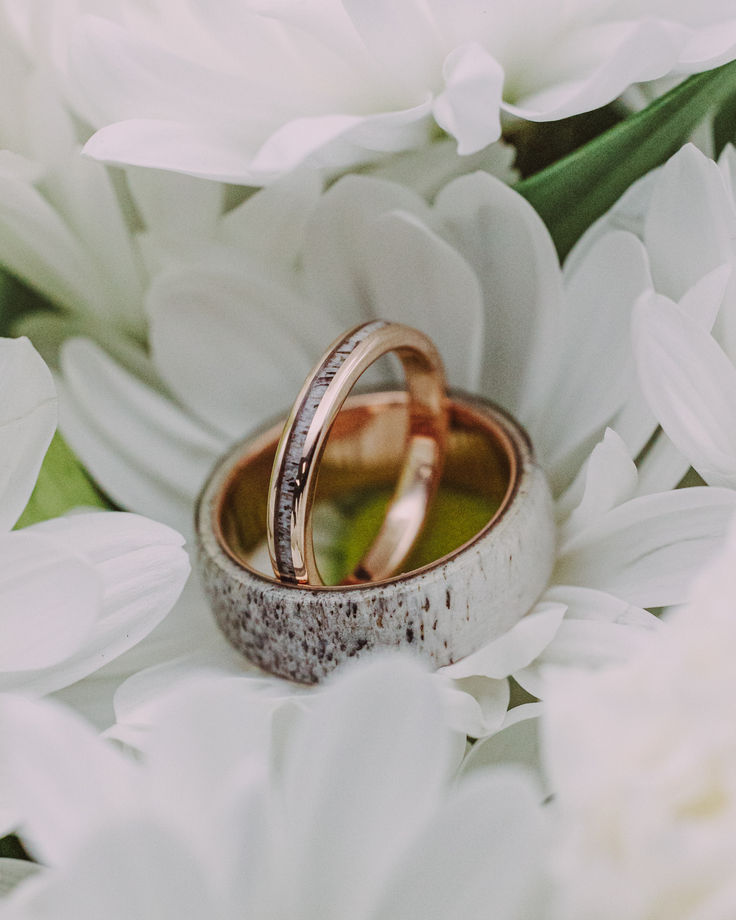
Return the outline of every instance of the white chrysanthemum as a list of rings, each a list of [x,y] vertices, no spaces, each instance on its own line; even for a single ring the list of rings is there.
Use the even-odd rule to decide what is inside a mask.
[[[698,578],[689,606],[669,617],[658,644],[635,654],[628,663],[596,675],[550,674],[547,680],[543,726],[543,751],[557,822],[554,860],[559,892],[558,914],[564,920],[605,920],[623,917],[641,920],[730,920],[736,912],[733,866],[736,858],[736,692],[732,654],[736,636],[734,609],[736,561],[736,533],[733,529],[726,551]]]
[[[0,339],[0,590],[0,690],[11,690],[34,696],[60,690],[95,671],[136,644],[159,624],[179,596],[190,569],[181,537],[170,528],[127,513],[86,513],[10,531],[28,500],[56,425],[56,397],[50,372],[26,339]],[[0,834],[12,827],[13,813],[0,782]]]
[[[101,16],[83,19],[71,45],[69,65],[90,121],[103,128],[85,149],[102,160],[168,169],[240,184],[264,184],[302,164],[344,168],[394,152],[426,144],[438,126],[456,139],[460,154],[476,152],[499,138],[501,112],[539,121],[558,119],[605,105],[635,82],[707,69],[732,59],[736,51],[736,16],[723,0],[701,3],[695,13],[685,2],[615,0],[605,3],[529,0],[519,3],[360,0],[322,0],[246,3],[235,0],[215,5],[197,0],[186,10],[167,2],[151,3],[149,21],[131,30]]]
[[[436,715],[443,707],[432,680],[412,661],[393,658],[349,669],[322,692],[311,713],[272,720],[269,710],[255,703],[239,680],[205,681],[173,700],[152,732],[146,756],[134,761],[96,737],[88,727],[58,707],[8,698],[0,699],[0,729],[4,742],[0,763],[8,787],[27,817],[19,831],[30,852],[48,866],[0,906],[2,920],[32,916],[38,920],[126,920],[130,918],[236,920],[245,917],[375,920],[416,917],[521,920],[537,912],[544,859],[544,822],[537,789],[525,773],[508,770],[450,782],[463,746]]]
[[[68,53],[65,27],[80,14],[80,7],[133,22],[137,7],[129,1],[124,5],[98,0],[83,2],[5,2],[0,5],[0,83],[13,92],[0,92],[0,265],[54,305],[58,312],[23,319],[23,327],[46,356],[53,357],[61,339],[74,333],[90,335],[145,375],[152,372],[139,349],[131,348],[146,338],[144,300],[152,275],[162,260],[187,259],[189,248],[219,237],[227,197],[223,185],[155,171],[112,171],[79,153],[91,133],[61,65]],[[417,188],[423,194],[432,194],[452,176],[477,167],[512,180],[512,149],[500,143],[477,157],[459,158],[448,140],[395,158],[381,167],[383,172]]]
[[[635,384],[629,334],[632,306],[652,285],[643,245],[630,234],[609,233],[561,273],[549,235],[533,209],[508,187],[482,173],[454,180],[442,190],[431,208],[417,195],[393,183],[362,177],[344,178],[323,195],[313,174],[297,174],[254,196],[222,219],[219,244],[190,254],[189,265],[171,266],[158,275],[147,298],[153,363],[177,402],[151,389],[89,342],[73,340],[62,350],[64,431],[95,477],[119,503],[188,527],[195,495],[219,451],[267,418],[285,412],[325,344],[350,325],[375,316],[407,322],[429,332],[443,354],[451,383],[497,400],[527,425],[558,499],[559,549],[553,579],[535,609],[504,637],[442,672],[439,679],[454,682],[457,724],[478,737],[500,727],[509,702],[509,674],[534,694],[539,691],[538,668],[545,660],[594,664],[624,655],[657,620],[643,609],[684,602],[689,576],[721,539],[735,496],[721,489],[672,490],[688,467],[666,439],[655,440],[638,469],[632,461],[650,441],[656,426]],[[147,645],[148,665],[179,653],[186,659],[138,676],[118,698],[118,716],[130,726],[144,722],[147,701],[171,682],[201,667],[243,670],[218,637],[202,638],[208,614],[200,598],[191,597],[180,628],[175,618],[164,626],[164,654]],[[685,296],[720,301],[723,287],[710,278]],[[194,654],[193,622],[202,651]]]

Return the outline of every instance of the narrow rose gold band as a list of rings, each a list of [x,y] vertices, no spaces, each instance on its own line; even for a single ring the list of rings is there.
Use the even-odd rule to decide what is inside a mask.
[[[403,363],[409,397],[409,420],[403,467],[379,533],[345,584],[360,584],[388,578],[397,570],[410,551],[420,533],[441,476],[447,429],[446,386],[442,360],[430,339],[409,326],[378,320],[351,329],[332,344],[303,386],[288,419],[276,453],[269,487],[267,539],[274,574],[285,584],[322,585],[313,547],[311,516],[320,463],[332,425],[358,378],[381,356],[394,351]]]

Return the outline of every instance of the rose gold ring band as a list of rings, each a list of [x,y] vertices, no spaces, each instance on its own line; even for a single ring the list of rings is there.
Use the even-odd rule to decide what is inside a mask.
[[[288,419],[276,453],[269,488],[267,516],[267,540],[274,574],[285,584],[322,585],[313,547],[311,517],[320,463],[332,425],[358,378],[380,357],[393,351],[400,358],[406,376],[409,418],[403,465],[390,503],[377,536],[345,584],[360,584],[388,578],[400,567],[420,533],[441,476],[447,433],[446,385],[442,361],[431,340],[413,328],[379,319],[356,327],[334,342],[305,382]]]

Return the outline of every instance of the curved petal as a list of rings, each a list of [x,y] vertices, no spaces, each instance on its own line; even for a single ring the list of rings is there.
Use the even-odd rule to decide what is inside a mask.
[[[366,293],[374,316],[406,323],[426,333],[435,343],[442,357],[450,384],[471,391],[477,390],[482,356],[484,317],[482,294],[473,270],[457,252],[413,217],[395,212],[379,217],[365,235],[364,261]]]
[[[439,126],[458,140],[458,154],[465,155],[476,153],[498,139],[501,135],[500,108],[504,78],[503,69],[496,59],[478,42],[469,42],[452,50],[443,63],[444,88],[434,101],[433,114]]]
[[[508,680],[477,676],[455,679],[447,679],[438,671],[438,679],[442,688],[448,723],[456,731],[462,734],[463,742],[466,737],[483,738],[498,731],[503,723],[509,705],[510,691]]]
[[[26,338],[14,339],[0,339],[0,533],[11,528],[22,512],[29,499],[56,426],[57,411],[55,390],[51,374],[41,358]]]
[[[243,151],[244,144],[232,129],[208,124],[193,124],[168,120],[135,118],[112,124],[99,130],[84,146],[83,154],[108,164],[168,170],[185,173],[193,177],[231,183],[257,184],[257,177]]]
[[[169,611],[182,590],[190,569],[188,557],[182,546],[183,538],[171,529],[131,514],[97,512],[54,519],[25,529],[22,533],[56,546],[58,553],[65,547],[73,547],[75,554],[94,568],[103,593],[94,621],[69,656],[52,666],[16,674],[13,685],[33,694],[46,693],[70,684],[95,671],[133,646],[150,633]]]
[[[293,887],[285,898],[287,914],[333,918],[363,915],[375,896],[375,887],[432,814],[451,769],[452,737],[436,714],[442,707],[432,678],[409,659],[377,657],[347,670],[339,686],[318,698],[309,718],[303,721],[291,745],[283,779],[283,827],[273,843],[293,868]]]
[[[388,212],[399,211],[415,216],[431,227],[431,211],[425,202],[414,192],[396,183],[370,177],[350,175],[341,179],[321,197],[306,229],[303,252],[304,284],[306,295],[312,303],[322,305],[334,324],[343,329],[373,316],[364,291],[364,271],[362,259],[365,233],[375,220]]]
[[[51,667],[62,663],[83,646],[101,610],[103,590],[101,575],[75,552],[26,530],[0,536],[0,685],[12,688],[23,685],[24,672]]]
[[[650,260],[656,291],[678,301],[701,277],[733,258],[733,242],[736,237],[736,210],[717,165],[689,143],[670,159],[657,175],[645,224],[644,240]]]
[[[535,661],[512,676],[528,692],[541,699],[545,694],[545,676],[548,668],[595,669],[619,663],[626,660],[646,643],[652,641],[652,634],[662,629],[662,622],[652,614],[619,598],[593,589],[564,585],[554,587],[545,594],[546,599],[566,603],[567,614],[554,638]]]
[[[300,299],[282,284],[255,270],[212,263],[170,270],[158,277],[150,289],[148,304],[151,325],[150,338],[157,368],[175,395],[207,425],[215,426],[230,441],[237,440],[266,419],[287,411],[304,380],[330,338],[315,308]]]
[[[102,489],[120,505],[171,523],[186,534],[190,529],[193,502],[211,467],[227,446],[227,442],[195,422],[173,403],[114,363],[102,350],[87,340],[75,339],[64,344],[61,355],[63,377],[59,384],[61,400],[60,425],[63,434]]]
[[[239,103],[236,85],[227,75],[183,58],[153,41],[141,30],[133,32],[107,18],[91,15],[77,17],[68,48],[68,65],[86,109],[87,120],[96,125],[133,119],[155,119],[166,113],[165,117],[184,120],[191,117],[212,123],[218,117],[225,123],[238,121]]]
[[[571,30],[561,40],[548,44],[540,60],[534,62],[533,76],[536,86],[543,87],[519,94],[518,105],[502,104],[505,111],[531,121],[552,121],[597,108],[614,100],[631,84],[657,79],[667,74],[677,61],[687,39],[687,30],[673,22],[651,17],[644,18],[640,14],[627,20],[595,22],[586,27]]]
[[[641,301],[635,315],[634,342],[641,387],[652,410],[670,439],[709,484],[736,488],[736,369],[706,329],[665,298],[657,297]]]
[[[219,222],[218,237],[225,243],[237,249],[239,253],[248,253],[249,259],[255,264],[267,265],[272,271],[282,268],[286,277],[292,279],[306,241],[306,227],[321,199],[323,188],[323,181],[319,173],[311,170],[298,170],[246,199],[242,204],[226,213]]]
[[[0,755],[0,770],[5,788],[15,805],[21,822],[19,829],[26,844],[37,859],[52,865],[63,862],[71,850],[102,815],[110,814],[123,816],[130,807],[136,782],[135,767],[121,753],[99,738],[89,726],[65,708],[46,701],[31,701],[20,697],[2,696],[0,700],[0,731],[4,741]]]
[[[622,439],[612,429],[607,429],[602,440],[594,449],[581,473],[582,496],[564,525],[563,539],[567,539],[599,517],[634,496],[638,480],[637,469]]]
[[[632,234],[616,232],[602,237],[590,250],[571,275],[566,272],[566,296],[560,349],[555,375],[551,381],[542,412],[538,412],[531,426],[536,448],[547,463],[554,491],[569,482],[571,471],[575,471],[630,394],[633,362],[630,340],[630,323],[631,311],[639,296],[651,286],[646,253],[641,243]]]
[[[736,504],[736,492],[714,487],[694,487],[635,498],[612,510],[561,547],[553,577],[556,583],[589,587],[604,591],[640,607],[657,607],[681,603],[687,600],[690,582],[700,567],[721,545]]]
[[[49,874],[44,885],[37,885],[23,901],[23,907],[39,920],[73,920],[88,916],[104,917],[108,920],[125,920],[133,915],[139,920],[196,920],[203,917],[219,920],[225,919],[202,871],[202,865],[181,837],[150,817],[124,819],[121,815],[116,821],[106,823],[89,836],[65,861],[63,872]]]
[[[145,749],[147,773],[151,794],[172,825],[180,827],[184,834],[191,834],[192,828],[199,828],[197,835],[205,851],[216,852],[222,832],[221,817],[243,793],[247,787],[258,788],[268,775],[273,706],[264,705],[264,700],[251,692],[246,681],[239,677],[213,677],[203,678],[171,695],[161,708]],[[193,750],[192,739],[198,739]]]
[[[486,772],[490,768],[506,765],[522,765],[534,774],[537,781],[542,782],[540,762],[539,731],[540,716],[543,712],[543,705],[539,703],[528,703],[514,708],[509,712],[510,719],[500,730],[490,737],[481,740],[475,743],[463,762],[458,775],[463,776]]]
[[[422,917],[513,918],[534,915],[527,912],[541,887],[542,874],[540,870],[545,834],[540,790],[524,771],[508,768],[464,780],[448,799],[430,825],[395,868],[384,890],[378,893],[378,905],[368,916],[374,920],[403,920]]]
[[[136,207],[148,233],[158,236],[178,238],[182,237],[185,242],[214,238],[224,206],[225,189],[218,183],[196,180],[190,177],[154,170],[131,168],[126,171],[126,179]]]
[[[473,268],[482,288],[485,304],[485,332],[482,347],[485,357],[481,383],[482,392],[508,409],[526,416],[526,404],[537,405],[540,393],[545,395],[545,383],[535,381],[532,375],[541,376],[549,369],[549,353],[555,354],[559,317],[562,307],[561,275],[558,260],[549,233],[534,209],[519,195],[501,182],[482,172],[452,181],[437,196],[435,212],[443,236]],[[525,398],[524,407],[519,405],[523,393]]]
[[[41,867],[36,864],[24,859],[10,858],[0,858],[0,901],[7,896],[20,884],[27,879],[42,871]]]
[[[504,635],[456,663],[440,669],[439,674],[456,679],[477,675],[499,679],[504,678],[528,664],[537,657],[553,638],[562,621],[566,611],[566,605],[559,604],[540,603]]]
[[[0,264],[50,300],[72,311],[83,310],[92,314],[97,304],[105,302],[105,285],[100,276],[99,268],[61,216],[33,186],[19,179],[0,176]]]

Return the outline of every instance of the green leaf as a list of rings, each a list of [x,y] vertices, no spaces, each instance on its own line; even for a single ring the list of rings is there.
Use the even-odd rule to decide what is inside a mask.
[[[736,143],[736,91],[729,96],[716,115],[713,124],[713,140],[716,158],[720,155],[727,143]]]
[[[736,61],[714,70],[692,76],[643,110],[633,115],[569,155],[517,184],[515,188],[535,207],[550,231],[561,259],[565,257],[584,231],[610,208],[634,181],[664,162],[685,143],[692,131],[707,113],[721,106],[736,90]]]
[[[0,858],[9,858],[23,860],[30,860],[30,857],[19,839],[16,835],[8,835],[0,839]]]
[[[24,511],[16,525],[16,529],[61,515],[71,509],[79,506],[106,509],[113,507],[102,495],[94,485],[77,458],[57,432],[52,441],[45,458],[34,490]]]

